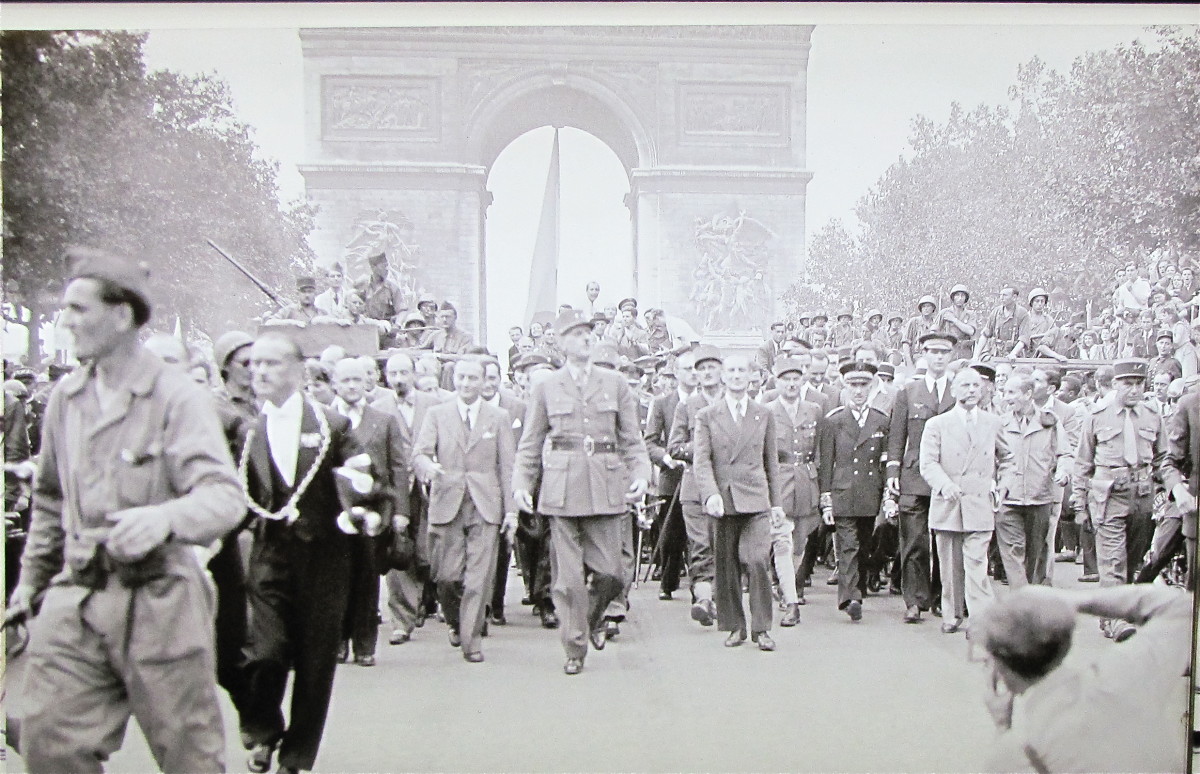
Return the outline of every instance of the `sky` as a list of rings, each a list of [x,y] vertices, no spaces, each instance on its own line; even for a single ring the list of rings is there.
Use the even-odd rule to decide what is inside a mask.
[[[853,206],[907,149],[912,120],[919,114],[943,122],[953,101],[968,106],[1005,103],[1019,65],[1036,56],[1063,73],[1080,54],[1152,37],[1143,27],[1150,22],[1200,23],[1198,6],[852,5],[711,4],[666,6],[625,4],[573,6],[564,16],[564,4],[470,4],[471,23],[815,23],[808,74],[807,169],[814,174],[807,191],[806,232],[809,239],[833,217],[853,222]],[[77,26],[119,26],[152,30],[145,50],[148,66],[192,73],[214,73],[228,82],[237,114],[253,127],[264,156],[280,161],[281,196],[286,199],[304,196],[303,181],[295,166],[304,162],[302,58],[296,27],[464,23],[449,4],[405,4],[404,15],[383,6],[294,7],[286,4],[193,6],[182,11],[156,6],[99,6],[107,11],[89,19],[77,6],[24,6],[6,3],[5,26]],[[581,300],[588,279],[600,280],[603,300],[615,301],[632,291],[629,216],[622,200],[629,184],[614,153],[592,136],[568,128],[561,136],[563,177],[562,255],[571,257],[560,266],[559,293],[562,301]],[[540,209],[552,131],[543,127],[512,142],[489,171],[488,186],[495,197],[487,218],[489,344],[499,346],[509,323],[522,317],[529,262]]]

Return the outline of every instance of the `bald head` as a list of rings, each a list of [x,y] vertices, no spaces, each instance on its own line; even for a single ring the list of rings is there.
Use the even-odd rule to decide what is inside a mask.
[[[332,384],[335,394],[348,404],[355,405],[362,401],[368,384],[369,378],[368,370],[365,364],[358,358],[347,358],[337,362],[334,366]]]

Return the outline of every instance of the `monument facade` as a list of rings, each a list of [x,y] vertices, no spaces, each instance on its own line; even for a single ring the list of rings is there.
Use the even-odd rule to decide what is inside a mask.
[[[481,335],[486,328],[484,226],[491,195],[486,189],[487,171],[503,149],[524,132],[546,125],[575,127],[596,136],[614,151],[629,175],[636,294],[644,307],[661,306],[686,319],[711,342],[728,345],[761,339],[760,332],[784,311],[779,295],[803,271],[805,192],[811,174],[805,168],[806,83],[812,26],[624,26],[620,27],[473,27],[302,29],[306,100],[306,164],[301,167],[310,199],[320,207],[312,243],[323,262],[342,261],[352,275],[361,273],[367,253],[385,249],[395,279],[414,297],[424,294],[455,299],[463,326]]]

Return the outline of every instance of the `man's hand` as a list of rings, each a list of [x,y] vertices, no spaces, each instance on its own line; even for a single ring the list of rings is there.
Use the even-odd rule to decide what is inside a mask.
[[[668,454],[663,454],[662,463],[669,469],[676,469],[684,464],[683,462],[674,458]]]
[[[501,524],[501,530],[507,540],[511,545],[514,541],[518,523],[518,518],[516,513],[506,513]]]
[[[892,499],[888,499],[883,502],[881,512],[885,521],[890,524],[896,524],[898,520],[899,505]]]
[[[17,585],[9,599],[4,616],[4,625],[16,620],[27,618],[31,615],[34,597],[36,593],[32,586],[22,584]]]
[[[997,727],[1003,729],[1011,728],[1013,704],[1013,695],[1001,681],[994,666],[989,670],[988,681],[988,687],[984,696],[984,704]]]
[[[900,486],[898,477],[889,477],[886,479],[885,492],[889,497],[894,498],[900,497]]]
[[[534,512],[532,496],[528,491],[522,490],[514,490],[514,500],[522,511],[529,512]]]
[[[720,517],[724,515],[724,505],[723,500],[719,494],[714,494],[707,499],[704,505],[704,511],[709,515],[715,517]]]
[[[1070,472],[1065,470],[1054,477],[1054,481],[1057,485],[1065,487],[1069,484],[1070,478]]]
[[[645,495],[648,489],[648,481],[645,479],[635,479],[630,486],[625,499],[630,502],[637,502]]]
[[[959,501],[962,495],[962,490],[958,485],[952,482],[948,482],[940,491],[940,495],[951,502],[955,502]]]
[[[1177,505],[1186,514],[1194,513],[1197,508],[1197,499],[1192,495],[1186,482],[1182,482],[1172,487],[1172,494]]]
[[[398,532],[406,531],[410,523],[408,516],[399,514],[393,516],[392,521],[392,529]]]
[[[425,482],[431,484],[435,482],[444,472],[444,468],[437,462],[431,461],[421,467],[425,477]]]
[[[157,506],[140,506],[108,514],[107,520],[115,524],[106,542],[106,548],[111,556],[118,561],[127,562],[137,561],[145,557],[148,553],[166,540],[170,534],[170,523]]]
[[[784,509],[779,506],[773,506],[770,511],[770,525],[773,530],[777,530],[781,528],[785,522],[786,516]]]

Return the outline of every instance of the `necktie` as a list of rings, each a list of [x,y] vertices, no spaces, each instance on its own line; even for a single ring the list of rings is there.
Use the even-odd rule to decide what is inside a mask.
[[[738,424],[740,424],[744,418],[745,414],[744,404],[740,401],[735,404],[736,406],[735,416]]]
[[[1138,463],[1138,457],[1136,437],[1136,431],[1133,419],[1133,409],[1128,407],[1125,411],[1125,416],[1123,434],[1123,441],[1124,445],[1123,456],[1128,465],[1134,468]]]
[[[472,430],[473,426],[472,419],[471,415],[472,415],[471,409],[467,408],[465,412],[465,426],[469,434]]]

